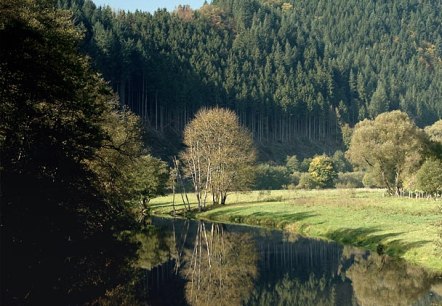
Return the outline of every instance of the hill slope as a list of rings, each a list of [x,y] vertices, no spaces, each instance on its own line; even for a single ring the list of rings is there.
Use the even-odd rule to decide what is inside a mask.
[[[371,0],[302,1],[256,0],[216,0],[196,11],[181,6],[174,12],[158,11],[153,15],[141,12],[114,12],[109,8],[98,8],[88,0],[60,0],[58,5],[74,10],[76,21],[86,29],[85,51],[92,57],[94,64],[119,94],[122,102],[141,116],[146,125],[161,134],[172,131],[179,135],[185,124],[200,107],[218,105],[234,109],[240,115],[241,121],[251,129],[257,142],[291,144],[302,141],[309,141],[325,151],[340,144],[340,126],[344,123],[354,124],[360,120],[393,109],[405,110],[422,127],[442,118],[442,3],[438,1],[403,0],[391,2]]]

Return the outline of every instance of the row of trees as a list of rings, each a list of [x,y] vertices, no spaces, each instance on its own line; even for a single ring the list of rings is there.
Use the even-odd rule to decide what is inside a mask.
[[[59,6],[73,10],[77,23],[87,32],[83,48],[91,57],[95,66],[118,93],[122,103],[139,115],[147,126],[162,133],[172,130],[180,135],[186,124],[200,108],[218,106],[235,110],[241,121],[252,133],[256,140],[289,143],[300,137],[334,143],[340,141],[339,127],[344,123],[352,125],[366,118],[374,118],[385,111],[400,109],[408,114],[420,126],[431,124],[442,117],[440,94],[442,83],[441,3],[413,0],[382,2],[373,0],[355,1],[341,0],[330,3],[318,0],[301,2],[297,1],[217,0],[194,11],[184,5],[171,13],[161,10],[154,13],[112,11],[109,7],[97,8],[90,0],[58,0]]]
[[[287,156],[286,166],[273,166],[265,163],[254,167],[255,156],[251,136],[242,128],[236,115],[230,110],[216,108],[210,110],[204,109],[186,126],[184,141],[187,147],[182,156],[187,174],[191,177],[198,201],[200,209],[205,207],[208,194],[212,194],[214,204],[225,204],[228,191],[247,189],[255,183],[255,189],[278,189],[290,185],[300,188],[333,188],[338,181],[342,186],[362,187],[364,185],[387,188],[388,193],[399,195],[405,190],[412,191],[420,191],[436,194],[442,191],[442,178],[440,168],[442,157],[442,144],[440,137],[442,133],[441,120],[423,130],[418,128],[405,112],[397,111],[383,113],[372,120],[366,119],[355,126],[346,156],[339,150],[331,158],[326,155],[318,155],[312,158],[306,158],[301,162],[294,156]],[[360,172],[347,173],[354,168]]]
[[[309,189],[320,188],[328,188],[337,185],[345,187],[362,187],[362,178],[359,179],[360,182],[350,181],[348,178],[359,176],[359,173],[352,173],[353,168],[349,161],[345,157],[344,152],[337,150],[331,157],[324,154],[311,157],[307,157],[300,161],[296,155],[287,156],[285,165],[277,165],[269,163],[258,164],[255,169],[256,177],[254,187],[261,190],[266,189],[299,188],[305,188]]]
[[[334,187],[335,184],[345,187],[377,187],[386,188],[389,194],[401,194],[405,191],[412,192],[422,192],[430,194],[437,194],[442,192],[442,174],[441,170],[442,152],[441,145],[442,121],[438,121],[434,124],[423,129],[419,129],[406,113],[398,111],[384,113],[371,120],[367,119],[357,124],[353,130],[348,144],[349,148],[345,155],[340,151],[336,151],[332,158],[325,155],[306,158],[300,163],[295,156],[288,157],[286,166],[273,166],[266,164],[258,166],[259,177],[256,187],[263,189],[278,189],[284,186],[290,186],[309,189],[314,188]],[[357,172],[348,172],[356,169]]]

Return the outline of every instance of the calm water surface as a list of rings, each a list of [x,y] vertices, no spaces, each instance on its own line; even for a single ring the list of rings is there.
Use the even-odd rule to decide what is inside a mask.
[[[141,243],[137,265],[142,268],[142,287],[149,305],[442,305],[442,279],[421,269],[390,258],[351,247],[302,237],[282,232],[235,225],[216,224],[194,221],[153,218],[151,231],[147,234],[137,236]]]

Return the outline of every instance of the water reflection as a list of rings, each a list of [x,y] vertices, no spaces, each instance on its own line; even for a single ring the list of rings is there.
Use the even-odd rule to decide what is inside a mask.
[[[133,294],[131,285],[135,271],[130,267],[135,258],[136,246],[126,239],[118,239],[109,232],[104,231],[88,237],[73,236],[68,239],[60,239],[57,232],[53,233],[51,237],[46,237],[46,244],[13,244],[2,236],[1,242],[2,254],[0,305],[110,305],[109,301],[128,301],[127,305],[138,305],[137,299]],[[35,229],[36,235],[41,234],[40,229]]]
[[[350,282],[338,276],[339,262],[343,250],[336,244],[327,244],[317,240],[310,240],[297,236],[289,235],[283,236],[281,232],[271,232],[265,239],[259,239],[258,243],[260,251],[260,270],[262,275],[255,284],[253,295],[243,304],[248,305],[351,305],[351,291],[345,290],[350,287]]]
[[[134,240],[138,242],[139,247],[137,251],[137,259],[134,263],[136,267],[149,270],[170,260],[172,255],[176,253],[176,242],[172,233],[168,231],[164,231],[160,228],[149,225],[142,230],[134,234]]]
[[[153,218],[152,222],[135,232],[127,232],[117,239],[111,235],[102,235],[78,241],[74,239],[66,241],[66,245],[56,245],[47,252],[47,259],[37,265],[29,262],[32,252],[23,253],[7,248],[10,259],[14,253],[16,262],[24,263],[21,271],[16,264],[2,272],[2,305],[210,305],[372,305],[442,305],[442,278],[421,269],[387,257],[358,249],[306,238],[281,232],[249,227],[180,220]]]
[[[278,281],[272,286],[261,288],[261,290],[254,290],[252,297],[244,305],[336,305],[336,297],[335,286],[328,280],[325,277],[317,278],[312,274],[307,281],[302,281],[297,278],[293,278],[286,274],[282,279]]]
[[[257,263],[258,257],[255,246],[249,234],[235,233],[230,233],[224,230],[223,225],[217,224],[212,224],[207,226],[202,222],[198,222],[197,227],[197,232],[195,236],[193,249],[186,250],[184,258],[184,264],[181,274],[187,281],[185,288],[186,300],[191,305],[240,305],[242,300],[249,296],[253,288],[253,283],[257,275]]]
[[[442,282],[427,272],[415,266],[407,265],[403,262],[391,259],[388,256],[365,252],[349,247],[345,247],[344,250],[343,262],[350,262],[349,268],[342,273],[351,280],[354,293],[358,305],[408,305],[412,304],[417,305],[432,305],[437,302],[442,304],[442,298],[435,290],[431,289],[438,286],[437,282]]]
[[[156,229],[145,233],[156,237],[144,238],[142,250],[137,264],[145,269],[147,300],[150,305],[324,305],[437,305],[442,303],[441,288],[442,280],[416,267],[409,266],[404,263],[364,251],[331,243],[294,236],[288,236],[281,232],[246,227],[177,220],[153,219]]]

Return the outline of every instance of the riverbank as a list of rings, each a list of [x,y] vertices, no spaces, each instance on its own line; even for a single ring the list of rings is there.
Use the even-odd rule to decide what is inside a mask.
[[[315,190],[311,191],[301,190],[256,191],[229,195],[227,205],[213,208],[209,205],[209,210],[195,215],[196,218],[214,221],[245,224],[277,228],[307,236],[331,240],[368,249],[393,256],[398,257],[432,270],[442,272],[442,250],[440,233],[442,225],[442,201],[389,197],[384,197],[382,190],[358,189],[335,189],[331,190]],[[169,214],[172,210],[172,195],[151,200],[153,214]],[[190,200],[193,207],[196,207],[196,199],[191,195]],[[184,206],[180,204],[175,206],[177,210],[183,210]],[[179,195],[175,200],[180,201]]]

